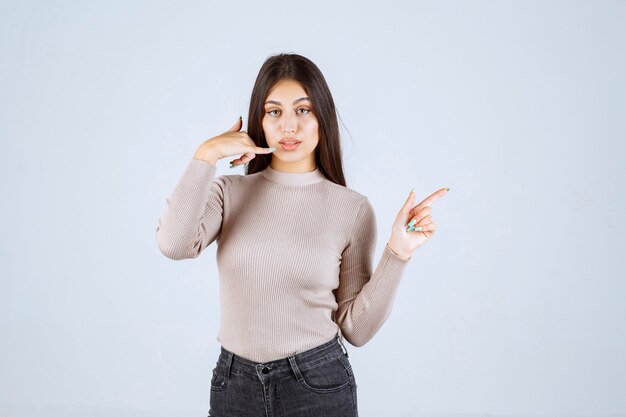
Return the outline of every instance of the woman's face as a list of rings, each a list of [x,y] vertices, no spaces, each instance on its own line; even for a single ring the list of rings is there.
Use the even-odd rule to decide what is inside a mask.
[[[275,84],[269,92],[264,105],[264,114],[262,126],[268,146],[277,148],[272,154],[271,166],[276,169],[289,172],[308,172],[316,169],[315,156],[315,149],[319,140],[317,119],[313,112],[312,104],[301,84],[294,80],[284,79]],[[295,144],[286,143],[295,141]]]

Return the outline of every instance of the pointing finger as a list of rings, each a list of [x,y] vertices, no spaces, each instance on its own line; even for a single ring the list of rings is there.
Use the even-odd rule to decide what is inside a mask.
[[[425,206],[429,206],[431,205],[437,200],[449,191],[449,188],[442,188],[429,196],[421,202],[420,202],[416,208],[416,211],[420,209]]]

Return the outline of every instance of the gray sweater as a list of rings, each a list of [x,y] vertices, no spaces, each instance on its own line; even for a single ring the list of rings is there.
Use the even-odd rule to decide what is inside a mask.
[[[319,169],[305,173],[290,173],[268,168],[251,175],[224,175],[215,177],[216,164],[192,158],[169,199],[156,229],[156,237],[160,251],[169,258],[176,260],[195,258],[215,240],[217,245],[216,257],[220,283],[220,328],[217,339],[225,348],[244,358],[258,362],[268,362],[310,349],[332,339],[338,333],[353,346],[362,346],[373,337],[390,315],[396,291],[409,261],[399,257],[386,245],[373,273],[372,268],[377,236],[375,212],[367,197],[355,191],[327,180]]]

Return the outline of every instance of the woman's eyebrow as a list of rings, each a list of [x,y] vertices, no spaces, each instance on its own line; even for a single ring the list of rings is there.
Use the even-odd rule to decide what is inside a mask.
[[[280,105],[282,104],[278,101],[274,100],[269,100],[264,103],[266,104],[275,104]],[[301,97],[293,102],[293,104],[295,104],[301,101],[305,100],[309,100],[309,98],[307,97]]]

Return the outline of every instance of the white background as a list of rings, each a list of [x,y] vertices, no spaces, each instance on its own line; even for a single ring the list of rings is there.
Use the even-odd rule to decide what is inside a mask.
[[[420,200],[443,186],[451,191],[433,205],[438,231],[431,241],[415,252],[401,284],[392,315],[374,338],[361,349],[347,345],[356,375],[360,416],[626,416],[625,148],[626,130],[626,1],[501,1],[305,2],[129,1],[1,1],[0,9],[0,417],[149,416],[207,416],[211,371],[218,354],[219,303],[214,243],[197,260],[173,261],[159,253],[154,232],[168,197],[198,145],[232,126],[241,114],[246,124],[250,92],[262,62],[273,53],[296,52],[313,60],[324,73],[339,110],[348,186],[368,196],[376,210],[378,229],[377,263],[398,210],[413,186]],[[221,160],[216,175],[238,173]]]

